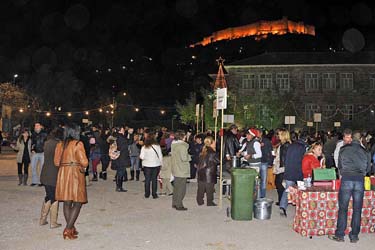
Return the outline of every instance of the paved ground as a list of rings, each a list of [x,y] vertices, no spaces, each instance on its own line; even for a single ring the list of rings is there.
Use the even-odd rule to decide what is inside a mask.
[[[92,250],[97,249],[114,249],[191,250],[200,249],[204,250],[277,249],[281,250],[308,249],[373,249],[374,235],[360,234],[360,243],[352,244],[347,239],[345,243],[332,242],[325,237],[316,237],[309,239],[301,236],[294,232],[291,228],[295,207],[288,207],[288,218],[279,218],[278,207],[274,206],[272,219],[267,221],[254,220],[250,221],[234,221],[226,217],[225,208],[229,206],[229,202],[225,201],[222,209],[203,206],[199,207],[195,204],[196,183],[189,183],[187,195],[184,202],[189,211],[183,212],[177,211],[171,208],[171,197],[162,197],[156,200],[143,198],[142,182],[126,182],[127,193],[114,193],[114,184],[112,180],[113,172],[110,173],[110,180],[98,182],[88,188],[89,203],[84,205],[76,226],[80,233],[79,238],[73,241],[63,240],[62,235],[63,228],[51,229],[47,226],[39,226],[38,221],[44,193],[43,187],[17,186],[15,154],[10,151],[0,154],[0,250],[17,249],[27,250],[62,249]],[[61,205],[59,222],[64,223]],[[275,198],[276,194],[274,191],[268,193],[269,198]]]

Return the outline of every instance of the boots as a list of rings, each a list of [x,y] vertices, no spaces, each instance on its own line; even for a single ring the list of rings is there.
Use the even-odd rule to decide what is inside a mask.
[[[135,175],[134,170],[131,170],[130,172],[131,176],[130,181],[134,180],[134,173]]]
[[[41,209],[40,226],[48,224],[47,220],[47,216],[49,212],[51,206],[51,202],[50,200],[46,202],[43,202],[42,209]]]
[[[26,186],[27,186],[27,184],[28,174],[24,174],[23,177],[23,185]]]
[[[92,181],[98,181],[97,174],[97,172],[93,172],[93,177]]]
[[[58,223],[57,224],[58,212],[59,207],[59,203],[58,201],[54,201],[56,202],[52,203],[50,210],[50,227],[51,229],[60,227],[62,225]]]
[[[99,178],[102,178],[100,179],[106,180],[107,178],[107,172],[105,171],[101,171],[99,174]]]
[[[86,182],[86,186],[91,186],[92,184],[91,185],[89,177],[87,174],[85,177]]]
[[[136,181],[139,181],[140,174],[140,170],[136,170]]]
[[[119,192],[127,192],[127,190],[123,189],[123,177],[117,177],[116,180],[116,191]]]
[[[18,186],[19,185],[20,186],[22,184],[23,180],[23,175],[22,174],[18,174],[19,180]]]

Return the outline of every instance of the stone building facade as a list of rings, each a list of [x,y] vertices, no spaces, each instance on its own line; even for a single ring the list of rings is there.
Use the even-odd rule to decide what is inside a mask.
[[[322,117],[322,122],[318,124],[320,129],[334,129],[334,122],[340,122],[342,127],[371,130],[375,129],[375,102],[373,97],[375,93],[375,52],[363,52],[355,54],[344,52],[311,52],[303,53],[299,52],[285,53],[268,53],[231,63],[225,66],[227,73],[228,90],[235,92],[237,96],[243,97],[251,103],[256,95],[278,96],[279,105],[286,116],[296,116],[296,128],[307,128],[307,122],[313,122],[314,113],[320,113]],[[257,103],[260,109],[267,108],[261,103]],[[261,115],[267,113],[260,110]]]

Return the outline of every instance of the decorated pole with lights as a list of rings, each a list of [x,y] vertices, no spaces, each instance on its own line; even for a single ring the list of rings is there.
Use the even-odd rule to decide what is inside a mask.
[[[223,184],[223,157],[224,151],[223,153],[224,129],[224,111],[227,107],[227,84],[225,79],[223,67],[224,63],[224,59],[220,57],[217,61],[219,66],[219,68],[214,87],[214,89],[216,92],[216,108],[217,110],[221,110],[221,131],[220,136],[221,136],[220,159],[220,171],[219,184],[220,182],[219,189],[219,207],[222,208],[222,202],[223,194],[222,196]],[[215,135],[216,133],[216,127],[215,129]]]

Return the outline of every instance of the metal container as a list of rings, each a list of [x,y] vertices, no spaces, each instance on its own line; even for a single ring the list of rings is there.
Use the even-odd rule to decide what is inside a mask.
[[[232,161],[232,166],[233,168],[237,168],[240,167],[240,158],[236,156],[233,156]]]
[[[254,204],[254,218],[261,220],[267,220],[271,218],[273,200],[265,198],[260,198],[262,199],[257,199]]]

